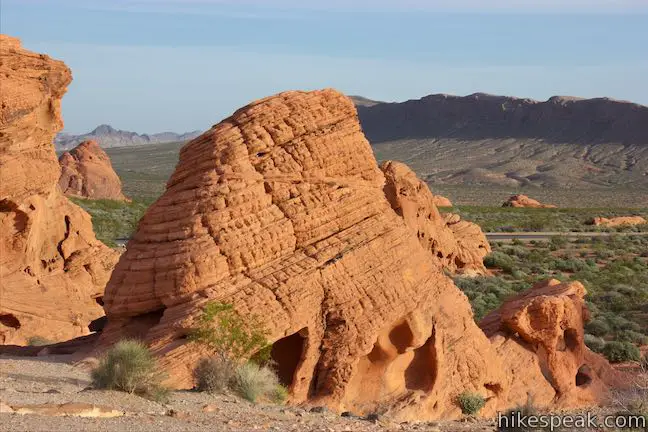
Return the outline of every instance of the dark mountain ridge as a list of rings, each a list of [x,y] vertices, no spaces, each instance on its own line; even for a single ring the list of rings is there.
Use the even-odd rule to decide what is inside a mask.
[[[133,132],[115,129],[111,125],[103,124],[86,134],[74,135],[63,133],[58,134],[55,139],[55,145],[57,150],[70,150],[83,141],[92,139],[98,142],[102,148],[125,147],[152,144],[159,144],[171,142],[186,141],[194,138],[202,133],[201,131],[194,131],[180,134],[173,132],[165,132],[153,134],[140,134]]]

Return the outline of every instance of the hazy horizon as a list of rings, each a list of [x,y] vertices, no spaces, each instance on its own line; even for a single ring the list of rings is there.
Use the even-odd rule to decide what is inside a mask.
[[[499,0],[487,9],[474,0],[453,1],[314,1],[307,3],[285,0],[271,2],[219,0],[116,0],[107,5],[97,1],[61,0],[54,4],[40,0],[3,0],[1,18],[2,32],[22,39],[25,47],[67,62],[75,78],[62,102],[66,133],[85,134],[101,124],[140,133],[203,131],[251,101],[286,90],[334,87],[347,94],[385,101],[403,101],[437,93],[466,95],[478,92],[543,100],[555,95],[613,98],[648,105],[648,61],[645,50],[648,45],[648,5],[639,1],[532,1],[520,6],[511,0]]]

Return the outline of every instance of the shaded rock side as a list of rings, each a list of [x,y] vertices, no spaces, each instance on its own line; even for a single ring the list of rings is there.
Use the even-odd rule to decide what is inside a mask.
[[[385,195],[396,213],[402,217],[407,225],[418,239],[422,247],[429,251],[434,258],[440,261],[443,267],[453,272],[472,274],[488,274],[488,270],[483,266],[483,258],[492,250],[484,234],[479,226],[473,223],[461,220],[460,215],[450,214],[441,215],[435,204],[437,199],[432,193],[425,182],[417,178],[416,174],[404,164],[396,161],[386,161],[379,165],[386,178],[384,189]]]
[[[502,207],[527,208],[556,208],[555,205],[548,204],[544,204],[523,194],[518,194],[510,197],[507,201],[503,203]]]
[[[626,225],[639,225],[648,224],[648,221],[644,218],[640,216],[622,216],[618,217],[607,218],[603,217],[596,217],[587,223],[596,226],[605,226],[612,227]]]
[[[242,316],[257,315],[268,331],[281,381],[289,388],[291,403],[307,402],[362,415],[386,406],[397,418],[424,419],[461,416],[454,397],[465,390],[478,391],[489,399],[484,414],[494,414],[506,391],[498,360],[487,338],[475,324],[468,301],[425,250],[411,230],[392,209],[383,192],[385,179],[362,132],[351,100],[331,89],[311,92],[287,92],[249,104],[186,145],[165,193],[149,208],[114,271],[106,290],[105,305],[108,321],[100,339],[103,347],[125,337],[140,337],[150,345],[170,375],[169,384],[179,388],[192,388],[191,369],[205,352],[185,339],[207,301],[231,302]]]
[[[60,114],[60,101],[71,79],[70,71],[62,62],[22,49],[18,39],[0,35],[0,72],[2,79],[0,128],[0,344],[23,344],[30,336],[39,336],[54,341],[63,340],[87,334],[89,323],[104,314],[98,302],[118,255],[98,241],[94,235],[89,215],[62,195],[57,184],[60,172],[52,141],[55,134],[62,126]]]
[[[113,168],[109,157],[96,141],[88,140],[83,142],[69,152],[65,152],[60,156],[59,161],[61,168],[61,175],[58,184],[65,195],[94,199],[127,200],[122,191],[121,181]]]
[[[511,401],[529,396],[538,407],[549,407],[572,408],[598,404],[608,396],[610,387],[624,387],[624,377],[613,369],[603,357],[590,351],[584,344],[584,324],[590,317],[584,302],[585,289],[580,282],[562,282],[555,280],[546,280],[535,285],[530,289],[507,301],[497,310],[486,316],[479,325],[491,339],[510,372],[506,375],[511,377],[509,397]]]

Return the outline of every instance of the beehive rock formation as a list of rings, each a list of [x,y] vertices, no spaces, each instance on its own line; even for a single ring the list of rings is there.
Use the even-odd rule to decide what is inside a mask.
[[[612,227],[626,225],[637,225],[648,224],[648,221],[644,218],[640,216],[621,216],[619,217],[606,218],[604,217],[596,217],[589,221],[589,225],[599,226],[603,226]]]
[[[535,404],[541,407],[555,406],[569,408],[596,404],[605,398],[609,386],[623,386],[623,377],[612,369],[604,358],[592,352],[585,346],[583,325],[590,317],[584,302],[585,289],[580,282],[562,282],[555,280],[547,280],[537,284],[530,289],[507,301],[496,311],[486,316],[479,325],[491,339],[498,352],[511,372],[507,375],[513,379],[509,384],[511,401],[530,393]]]
[[[60,170],[52,142],[55,133],[62,128],[60,113],[60,101],[71,79],[71,71],[61,62],[23,49],[17,39],[0,34],[0,74],[2,78],[0,124],[0,343],[25,344],[27,337],[38,336],[54,341],[67,339],[88,333],[88,323],[104,314],[98,302],[117,257],[114,252],[95,239],[89,215],[62,195],[57,186]]]
[[[95,140],[86,140],[69,152],[65,152],[60,156],[59,161],[61,168],[61,173],[59,184],[64,195],[95,199],[126,200],[121,188],[121,181],[113,168],[109,157]]]
[[[504,396],[503,377],[490,343],[474,322],[468,300],[442,272],[440,262],[431,258],[401,217],[393,211],[383,192],[385,179],[360,128],[352,101],[333,90],[310,92],[287,92],[250,104],[185,146],[164,195],[148,210],[115,269],[106,290],[105,301],[108,323],[100,339],[104,346],[124,337],[140,336],[152,347],[176,387],[192,387],[191,368],[204,352],[184,338],[207,301],[232,303],[240,314],[257,314],[267,329],[282,382],[290,388],[292,402],[308,402],[366,414],[386,405],[396,417],[421,419],[460,416],[454,397],[468,388],[491,398],[483,412],[493,414]]]
[[[478,225],[462,220],[457,214],[440,215],[436,205],[436,198],[425,183],[417,177],[415,173],[403,163],[392,161],[384,161],[380,167],[386,178],[384,189],[387,198],[395,212],[403,218],[423,247],[430,252],[433,258],[439,260],[443,266],[452,272],[471,274],[488,274],[483,264],[483,259],[491,250],[489,243]]]
[[[507,201],[503,203],[502,207],[527,208],[556,208],[555,205],[548,204],[544,204],[523,194],[518,194],[510,197]]]

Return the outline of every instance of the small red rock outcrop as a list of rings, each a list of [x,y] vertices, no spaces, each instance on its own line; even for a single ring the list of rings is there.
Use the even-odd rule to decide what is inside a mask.
[[[439,195],[435,195],[434,194],[433,199],[434,204],[438,207],[452,207],[453,205],[451,201],[447,198],[443,196]]]
[[[59,161],[61,168],[61,175],[58,184],[65,195],[94,199],[127,200],[122,191],[121,181],[113,168],[109,157],[95,140],[86,140],[69,152],[65,152],[60,156]]]
[[[423,248],[430,251],[432,256],[440,261],[444,267],[454,273],[477,274],[489,274],[483,264],[483,258],[492,250],[484,234],[479,226],[473,223],[461,220],[460,216],[455,214],[441,215],[435,203],[436,199],[425,182],[419,179],[413,171],[403,163],[392,161],[386,161],[379,165],[387,180],[384,187],[385,195],[396,213],[403,218],[419,241]]]
[[[491,340],[510,371],[507,375],[511,378],[509,396],[513,401],[529,394],[537,406],[570,408],[593,405],[604,400],[609,386],[623,386],[623,377],[612,368],[604,358],[590,351],[584,344],[584,324],[590,317],[584,302],[585,289],[580,282],[562,282],[555,280],[548,280],[537,284],[530,289],[507,301],[496,311],[485,317],[480,325]]]
[[[352,101],[334,90],[287,92],[255,102],[243,108],[185,146],[164,194],[147,212],[114,271],[105,293],[108,323],[100,338],[104,347],[123,337],[140,337],[150,345],[170,374],[170,385],[192,388],[192,367],[205,352],[185,339],[207,301],[231,302],[241,315],[257,314],[268,331],[281,381],[289,388],[291,401],[326,405],[336,410],[368,413],[385,406],[397,418],[424,419],[461,416],[454,397],[466,390],[478,391],[489,399],[483,413],[494,414],[505,388],[499,362],[487,338],[474,322],[468,300],[454,285],[402,218],[394,212],[383,191],[385,180],[362,133]]]
[[[100,298],[118,254],[95,239],[89,215],[62,195],[57,185],[60,171],[52,142],[56,132],[62,128],[60,113],[60,101],[71,79],[71,72],[62,62],[23,49],[17,39],[0,34],[0,73],[2,81],[0,121],[0,344],[23,344],[30,336],[39,336],[54,341],[64,340],[89,333],[88,326],[91,321],[103,315],[102,307],[96,301]]]
[[[556,208],[555,205],[548,204],[544,204],[523,194],[512,195],[502,206],[504,207],[525,208]]]
[[[639,225],[648,224],[648,221],[644,218],[640,216],[623,216],[619,217],[614,217],[610,218],[600,217],[596,217],[587,223],[595,226],[605,226],[612,227],[626,225]]]

